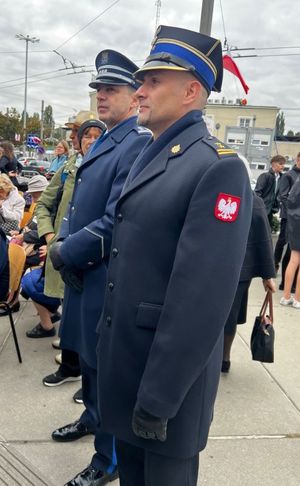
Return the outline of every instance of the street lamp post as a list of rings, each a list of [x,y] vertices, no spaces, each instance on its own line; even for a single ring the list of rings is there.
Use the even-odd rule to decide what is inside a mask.
[[[27,87],[28,65],[28,43],[30,42],[34,43],[39,42],[40,39],[39,39],[35,37],[31,37],[28,35],[24,36],[23,34],[17,34],[16,37],[18,39],[26,42],[26,46],[25,67],[25,82],[24,99],[24,103],[23,124],[23,129],[24,151],[25,153],[26,139],[26,132],[27,112]]]

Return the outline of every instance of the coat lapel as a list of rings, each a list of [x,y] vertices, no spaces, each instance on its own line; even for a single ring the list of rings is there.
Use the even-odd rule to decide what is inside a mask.
[[[130,183],[130,172],[128,178],[124,185],[120,198],[120,200],[139,188],[154,178],[160,175],[166,171],[170,161],[171,164],[171,159],[181,156],[194,142],[209,134],[203,121],[192,126],[193,128],[182,132],[163,148],[139,174]],[[139,163],[140,157],[133,164]]]

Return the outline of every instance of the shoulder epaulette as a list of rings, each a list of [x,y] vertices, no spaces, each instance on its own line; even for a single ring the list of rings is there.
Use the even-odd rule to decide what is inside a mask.
[[[141,126],[136,126],[136,128],[135,128],[137,132],[137,133],[141,134],[145,134],[152,135],[152,133],[148,128]]]
[[[219,158],[221,158],[229,156],[237,155],[236,151],[230,147],[225,144],[221,142],[216,138],[212,136],[208,136],[210,137],[203,138],[202,141],[212,148],[217,154]]]

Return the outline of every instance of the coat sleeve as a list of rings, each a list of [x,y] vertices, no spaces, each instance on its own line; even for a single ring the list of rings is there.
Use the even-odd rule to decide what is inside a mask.
[[[52,209],[56,200],[57,195],[59,188],[61,184],[61,174],[64,168],[61,168],[55,173],[50,182],[48,186],[43,192],[37,203],[35,210],[35,214],[37,218],[38,226],[38,233],[40,238],[45,235],[49,233],[54,233],[54,230],[52,218]]]
[[[111,242],[114,220],[115,207],[130,169],[134,161],[144,146],[150,135],[137,137],[134,143],[123,152],[118,162],[115,177],[112,184],[110,194],[106,206],[104,215],[99,219],[92,222],[77,232],[69,236],[65,239],[61,249],[61,256],[66,265],[70,267],[77,267],[81,269],[86,269],[93,265],[101,262],[103,258],[109,257]],[[68,217],[66,216],[63,223],[59,238],[66,236],[63,232],[68,224]]]
[[[147,411],[157,417],[170,418],[175,416],[189,390],[203,371],[222,332],[234,298],[245,253],[252,212],[252,194],[246,169],[240,161],[231,159],[217,161],[206,173],[198,184],[191,199],[179,240],[172,270],[160,318],[138,391],[138,404]],[[220,193],[240,197],[240,205],[237,219],[233,222],[220,221],[215,215],[216,201]]]
[[[266,182],[267,178],[267,173],[263,173],[262,175],[261,173],[257,180],[255,190],[254,190],[258,197],[259,195],[262,199],[265,191]]]
[[[8,199],[4,202],[3,206],[2,204],[1,212],[5,219],[10,220],[15,220],[19,223],[21,222],[24,212],[25,202],[24,198],[20,196],[16,190],[13,190]]]
[[[282,204],[285,211],[286,213],[287,209],[287,201],[290,190],[292,186],[291,176],[287,173],[281,177],[281,179],[279,185],[279,199]]]

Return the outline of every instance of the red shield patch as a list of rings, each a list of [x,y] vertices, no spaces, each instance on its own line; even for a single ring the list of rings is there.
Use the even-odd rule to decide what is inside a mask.
[[[234,222],[237,218],[239,210],[240,203],[240,199],[239,197],[223,193],[220,193],[217,199],[215,209],[215,217],[220,220],[226,222]]]

